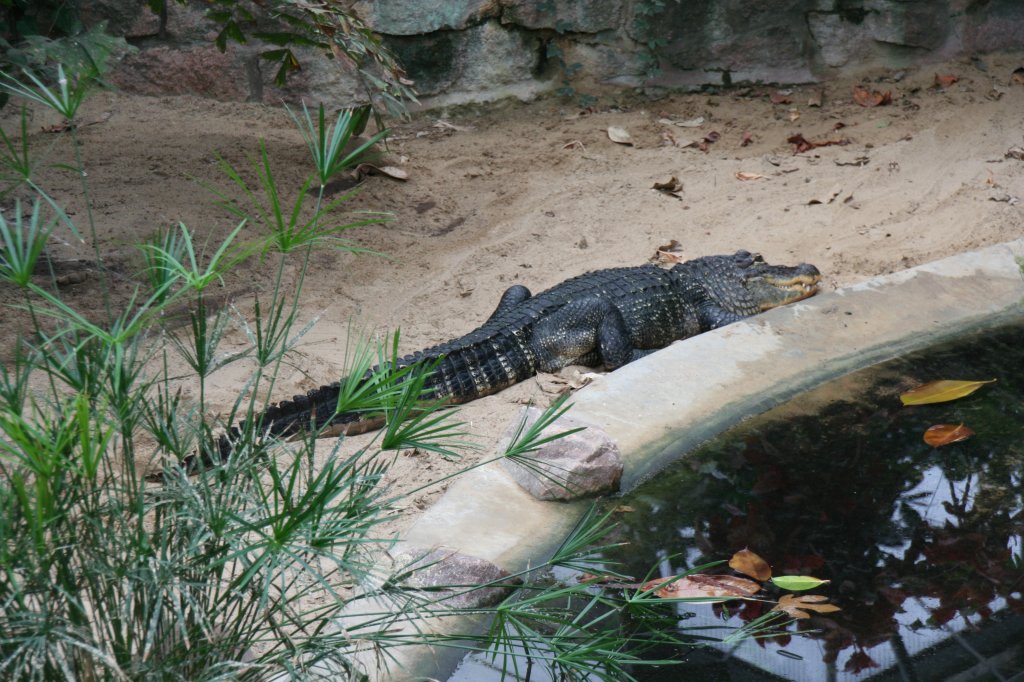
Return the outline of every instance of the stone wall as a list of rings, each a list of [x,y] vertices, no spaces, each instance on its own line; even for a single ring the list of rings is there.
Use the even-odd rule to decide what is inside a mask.
[[[687,89],[744,82],[798,83],[821,80],[841,71],[882,65],[895,67],[993,51],[1024,49],[1024,0],[355,0],[353,7],[397,53],[427,104],[485,100],[512,95],[526,97],[545,90],[584,93],[603,87],[666,87]],[[204,2],[170,3],[166,35],[158,35],[159,21],[139,0],[102,0],[89,4],[92,19],[105,18],[139,49],[118,64],[113,80],[129,91],[152,94],[194,93],[222,99],[268,101],[307,99],[343,105],[357,98],[358,88],[337,64],[310,54],[284,91],[272,86],[273,72],[258,59],[259,45],[230,45],[225,54],[213,47],[214,27],[203,17]]]

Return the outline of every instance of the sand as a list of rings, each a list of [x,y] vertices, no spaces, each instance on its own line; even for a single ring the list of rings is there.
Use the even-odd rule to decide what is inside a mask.
[[[1024,55],[1004,54],[904,71],[875,71],[827,84],[789,88],[747,87],[712,93],[661,96],[605,95],[587,110],[559,97],[423,113],[393,126],[386,163],[405,172],[406,181],[375,174],[363,179],[348,209],[389,212],[391,221],[347,233],[353,243],[383,256],[324,251],[313,254],[301,303],[302,322],[317,320],[293,354],[273,391],[278,400],[340,378],[353,329],[378,336],[400,328],[402,351],[414,351],[462,334],[485,320],[508,285],[525,284],[536,292],[591,269],[644,263],[661,247],[676,239],[685,258],[748,249],[775,263],[813,262],[823,272],[825,291],[972,249],[1021,237],[1024,218],[1024,85],[1011,77]],[[284,109],[187,97],[149,98],[101,91],[86,103],[80,129],[101,252],[119,278],[110,296],[123,302],[138,279],[139,260],[131,246],[162,226],[185,223],[202,243],[223,238],[238,223],[202,184],[233,191],[218,167],[218,155],[237,165],[257,156],[263,139],[280,188],[297,188],[309,170],[307,150]],[[483,457],[526,401],[547,404],[563,384],[542,377],[463,407],[459,413],[478,448],[456,463],[430,453],[399,453],[390,477],[400,491],[425,485]],[[104,296],[102,281],[88,265],[92,250],[61,231],[52,255],[71,277],[62,291],[70,302],[95,315]],[[253,293],[266,292],[273,282],[274,264],[253,259],[219,287],[243,317],[251,316]],[[208,395],[212,413],[226,413],[244,386],[250,367],[242,362],[214,373]],[[33,112],[31,141],[52,164],[70,161],[69,139],[42,129],[60,122],[46,112]],[[86,225],[85,207],[78,197],[79,178],[52,168],[41,175],[44,186],[69,203],[80,226]],[[891,95],[891,103],[866,108],[853,100],[857,85]],[[4,311],[4,347],[25,319],[18,311]],[[239,323],[226,334],[225,350],[244,348],[245,336]],[[415,494],[406,511],[426,507],[444,488]],[[843,142],[802,151],[786,140],[799,133],[810,142]],[[616,144],[608,136],[610,126],[627,132],[633,144]],[[15,131],[14,109],[8,106],[0,115],[5,131]],[[670,194],[651,187],[675,178],[678,191]],[[285,271],[285,284],[293,286],[298,260]],[[374,435],[353,438],[346,448],[367,445]],[[0,298],[17,304],[17,293],[4,286]],[[959,78],[937,88],[936,74]],[[183,381],[185,395],[195,397],[195,382]]]

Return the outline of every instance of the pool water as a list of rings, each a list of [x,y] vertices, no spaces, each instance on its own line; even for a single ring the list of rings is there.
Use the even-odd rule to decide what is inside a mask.
[[[798,627],[814,632],[734,645],[654,653],[686,660],[683,665],[635,669],[641,680],[1024,680],[1024,325],[981,333],[857,373],[800,396],[723,434],[624,498],[612,502],[620,511],[616,540],[629,543],[608,558],[620,562],[620,570],[641,578],[657,565],[656,575],[674,575],[749,547],[768,561],[776,574],[808,574],[832,581],[813,593],[825,595],[843,610],[800,622]],[[959,401],[903,408],[899,393],[934,379],[994,379],[998,381]],[[770,608],[758,602],[736,602],[726,610],[699,604],[664,605],[677,611],[681,626],[740,625]],[[976,435],[965,441],[933,449],[921,439],[929,425],[966,424]]]

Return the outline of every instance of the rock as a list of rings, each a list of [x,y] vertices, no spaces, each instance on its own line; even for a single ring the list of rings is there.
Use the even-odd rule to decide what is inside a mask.
[[[560,33],[597,33],[601,31],[619,29],[623,14],[623,2],[619,0],[556,0],[546,3],[537,2],[537,0],[517,0],[505,4],[501,16],[502,23],[512,23],[532,29],[553,29]]]
[[[666,3],[660,12],[638,14],[640,6],[634,7],[634,20],[626,24],[632,38],[645,46],[652,41],[664,41],[664,47],[656,50],[664,76],[650,82],[660,85],[692,85],[695,79],[711,84],[730,84],[743,81],[804,82],[814,81],[807,58],[812,40],[803,13],[796,9],[794,0],[766,0],[757,4],[739,0],[696,0],[685,3]]]
[[[442,2],[411,2],[407,0],[362,0],[355,4],[353,8],[356,14],[364,19],[374,31],[387,35],[419,35],[444,30],[460,30],[480,23],[487,19],[497,17],[500,9],[498,0],[446,0]]]
[[[517,483],[535,497],[542,500],[570,500],[617,491],[623,471],[622,457],[616,444],[601,428],[564,417],[542,432],[542,436],[549,436],[583,425],[585,429],[543,445],[537,450],[514,459],[505,458],[501,464]],[[506,449],[518,427],[518,422],[504,434],[499,446],[502,450]],[[525,412],[528,425],[534,423],[543,411],[531,406]]]
[[[415,81],[419,95],[432,95],[447,91],[480,92],[499,86],[532,79],[539,62],[540,44],[538,37],[512,27],[506,27],[493,20],[459,32],[439,32],[426,36],[388,38],[387,43],[394,51],[402,64],[406,65],[409,78]]]
[[[222,54],[213,44],[179,49],[163,46],[138,51],[125,57],[110,75],[110,80],[118,86],[135,93],[149,95],[190,94],[213,97],[225,101],[245,101],[250,97],[249,78],[243,49],[232,49]]]
[[[455,609],[488,607],[498,603],[508,595],[521,580],[517,578],[504,581],[512,574],[485,560],[446,549],[418,550],[407,548],[394,556],[393,570],[410,570],[414,571],[404,583],[418,588],[436,588],[454,585],[480,585],[503,580],[500,585],[471,590],[463,588],[439,590],[427,596],[435,598],[444,598],[444,605]]]
[[[579,65],[578,76],[574,76],[571,81],[580,81],[584,83],[612,83],[630,86],[639,85],[645,75],[647,63],[643,60],[633,44],[623,39],[618,32],[603,32],[585,40],[581,37],[571,40],[566,38],[556,41],[562,52],[562,58],[567,65]]]

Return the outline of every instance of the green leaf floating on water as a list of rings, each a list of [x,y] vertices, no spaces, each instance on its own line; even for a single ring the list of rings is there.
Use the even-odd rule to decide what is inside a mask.
[[[796,576],[789,575],[785,576],[775,576],[770,581],[780,588],[792,591],[802,591],[810,589],[829,583],[829,580],[824,580],[809,576]]]
[[[984,385],[997,381],[993,380],[970,381],[954,380],[939,380],[926,383],[900,395],[901,403],[906,406],[939,403],[955,400],[970,395]]]

